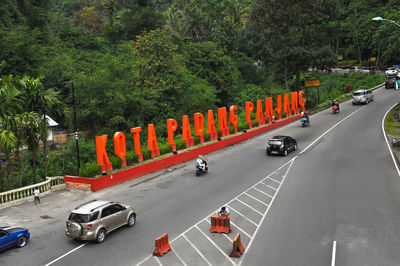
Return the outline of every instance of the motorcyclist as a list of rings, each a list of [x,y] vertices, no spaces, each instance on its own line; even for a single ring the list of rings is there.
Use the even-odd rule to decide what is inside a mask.
[[[301,116],[301,118],[306,120],[305,121],[308,125],[310,121],[309,122],[309,117],[308,116],[305,112],[301,112],[300,118]]]
[[[336,105],[338,112],[339,110],[339,104],[337,100],[333,100],[332,103],[332,107],[334,107]]]
[[[205,171],[206,165],[206,161],[202,155],[199,155],[196,162],[196,166],[200,168],[204,173]]]
[[[220,210],[218,211],[218,215],[221,216],[223,216],[228,217],[230,214],[229,210],[226,206],[222,206]]]

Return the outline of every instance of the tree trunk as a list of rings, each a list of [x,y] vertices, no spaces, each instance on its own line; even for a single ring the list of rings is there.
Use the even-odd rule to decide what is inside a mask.
[[[21,146],[19,138],[17,142],[16,153],[16,162],[18,166],[18,172],[17,170],[18,176],[18,180],[20,189],[22,186],[22,162],[20,162],[20,144]]]
[[[300,82],[301,76],[300,71],[298,68],[296,71],[296,90],[299,90],[301,85],[301,80]]]
[[[47,177],[47,134],[44,135],[43,144],[43,149],[44,159],[44,163],[45,177]],[[43,113],[44,119],[47,119],[46,118],[46,112]],[[43,120],[45,121],[47,120],[45,120]]]

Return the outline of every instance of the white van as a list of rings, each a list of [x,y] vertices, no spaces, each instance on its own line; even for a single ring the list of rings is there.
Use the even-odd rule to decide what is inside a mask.
[[[366,104],[372,101],[373,101],[373,97],[374,97],[371,91],[367,90],[358,90],[353,93],[353,97],[352,101],[353,105],[358,104],[362,104],[360,103]]]

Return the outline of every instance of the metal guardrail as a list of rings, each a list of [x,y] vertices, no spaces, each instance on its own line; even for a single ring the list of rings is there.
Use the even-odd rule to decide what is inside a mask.
[[[36,187],[40,190],[40,196],[42,196],[50,193],[53,188],[58,188],[61,186],[65,186],[64,177],[62,176],[57,176],[55,177],[46,177],[46,181],[32,185],[12,190],[0,193],[0,206],[8,205],[10,203],[16,203],[29,200],[33,200],[34,195],[33,193]]]

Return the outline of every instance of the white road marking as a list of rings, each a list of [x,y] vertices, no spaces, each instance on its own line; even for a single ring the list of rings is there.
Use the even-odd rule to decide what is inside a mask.
[[[197,226],[195,226],[196,229],[214,245],[217,250],[219,250],[233,265],[237,265],[236,264],[222,249],[208,236]]]
[[[68,255],[85,246],[86,244],[87,246],[87,242],[75,248],[61,256],[57,258],[45,265],[46,266],[48,266],[54,263]]]
[[[265,213],[262,218],[253,235],[256,236],[258,232],[259,229],[268,213],[269,210],[276,197],[277,193],[276,193],[274,197],[272,199],[269,206],[265,212]],[[277,191],[278,193],[286,177],[294,162],[297,157],[296,155],[295,157],[285,164],[278,169],[278,170],[282,168],[287,164],[290,163],[290,164],[288,168],[282,181],[277,189]],[[255,237],[251,238],[249,243],[246,249],[245,249],[240,261],[239,265],[241,265],[251,246]]]
[[[244,218],[254,225],[256,226],[259,224],[257,224],[251,220],[241,213],[232,207],[228,205],[229,208]]]
[[[399,168],[397,164],[396,160],[392,151],[386,135],[384,128],[384,123],[387,115],[390,111],[393,108],[398,104],[396,104],[389,108],[389,109],[385,114],[382,121],[382,131],[388,148],[393,161],[397,171],[397,172],[400,177],[400,173]]]
[[[262,181],[260,181],[260,183],[276,191],[277,189],[269,185],[268,185]]]
[[[333,241],[332,257],[331,266],[335,266],[336,252],[336,241]]]
[[[279,184],[282,183],[270,177],[268,177],[264,179],[269,179]]]
[[[251,195],[246,192],[247,193],[242,194],[245,195],[246,195],[262,204],[268,207],[268,204],[267,204],[262,201]]]
[[[271,201],[264,214],[261,213],[245,203],[239,200],[238,198],[250,189],[262,181],[257,182],[257,183],[238,195],[226,204],[229,208],[233,208],[228,204],[236,200],[258,213],[262,216],[262,218],[259,224],[251,222],[256,225],[256,230],[253,234],[254,237],[258,231],[274,200],[285,178],[293,164],[293,163],[297,156],[296,156],[290,160],[277,169],[275,170],[278,171],[283,168],[290,163],[289,167],[285,173],[285,175],[282,180],[279,184],[278,188],[276,189],[267,185],[265,185],[275,190],[276,192]],[[171,246],[178,238],[182,237],[186,239],[186,240],[209,265],[211,265],[210,263],[204,256],[186,236],[185,234],[192,229],[200,224],[206,218],[215,214],[215,211],[214,211],[206,217],[195,224],[177,236],[172,240],[170,242]],[[231,222],[231,224],[237,228],[244,234],[250,238],[249,246],[245,249],[244,255],[245,255],[251,244],[254,238],[242,229],[236,225]],[[140,262],[137,265],[141,264],[153,256],[151,254]],[[276,172],[271,173],[271,174],[264,178],[264,180],[271,175]],[[244,257],[243,255],[241,261],[242,261]],[[246,219],[248,218],[242,215]],[[233,211],[237,212],[236,210]]]
[[[246,206],[252,210],[256,212],[262,216],[263,214],[249,205],[237,198],[233,199],[238,201],[242,204]]]
[[[263,194],[271,198],[272,198],[272,196],[265,192],[255,187],[252,188]]]
[[[235,227],[244,234],[251,239],[252,237],[251,235],[237,225],[231,221],[230,220],[230,224],[234,226]]]
[[[154,255],[155,260],[157,261],[160,266],[162,266],[162,264],[156,255],[155,257]]]
[[[211,266],[212,265],[202,253],[197,248],[185,235],[182,235],[184,239],[188,242],[203,259],[207,264]]]
[[[321,135],[317,138],[305,148],[299,153],[299,155],[303,154],[306,151],[315,143],[324,136],[328,133],[333,129],[346,120],[353,115],[366,107],[367,105],[364,106],[358,109],[351,113],[347,116],[335,124],[327,130]]]
[[[187,266],[187,265],[184,261],[180,256],[177,251],[173,249],[172,251],[177,257],[181,263],[185,266]]]

